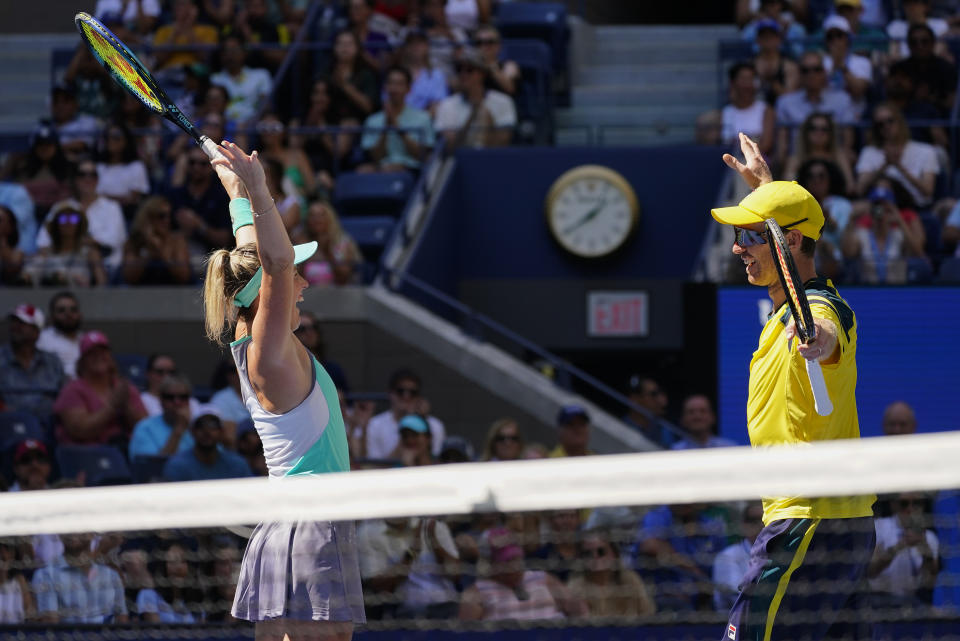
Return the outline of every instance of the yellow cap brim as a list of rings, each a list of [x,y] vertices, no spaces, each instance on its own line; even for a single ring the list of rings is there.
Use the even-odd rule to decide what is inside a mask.
[[[723,224],[742,226],[759,223],[763,223],[764,217],[738,206],[711,209],[711,213],[714,219]]]

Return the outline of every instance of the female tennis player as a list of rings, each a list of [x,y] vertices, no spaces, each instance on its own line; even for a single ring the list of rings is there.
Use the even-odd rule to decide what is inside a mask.
[[[234,340],[229,344],[239,373],[243,400],[262,441],[270,478],[350,470],[346,432],[334,383],[319,363],[293,334],[300,321],[297,305],[307,284],[295,267],[316,251],[316,242],[293,247],[271,197],[256,150],[250,156],[233,143],[225,143],[218,148],[224,157],[212,161],[229,196],[236,248],[215,250],[208,258],[204,291],[206,335],[222,345],[224,332],[232,328]],[[238,618],[255,622],[257,640],[350,640],[354,624],[365,622],[356,546],[355,525],[351,522],[260,523],[250,538],[243,559],[232,614]]]

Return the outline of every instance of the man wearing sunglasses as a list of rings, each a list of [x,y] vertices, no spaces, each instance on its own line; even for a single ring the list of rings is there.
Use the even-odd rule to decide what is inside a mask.
[[[422,396],[421,378],[410,369],[399,369],[392,374],[389,381],[389,389],[390,409],[371,418],[366,429],[366,441],[365,456],[371,459],[388,459],[400,442],[399,421],[408,414],[416,414],[426,418],[430,432],[431,451],[434,457],[439,456],[445,436],[445,426],[440,420],[430,414],[429,402]]]
[[[188,378],[172,372],[164,378],[159,388],[160,403],[162,410],[160,414],[149,416],[141,420],[134,428],[129,446],[129,456],[131,460],[138,456],[168,456],[191,449],[195,444],[189,431],[191,420],[191,386]]]
[[[855,398],[857,329],[855,315],[828,279],[818,277],[814,261],[815,248],[826,220],[814,196],[796,183],[773,180],[755,142],[740,133],[744,164],[725,153],[724,162],[737,171],[753,191],[736,206],[712,209],[715,220],[734,227],[733,253],[742,260],[750,284],[765,287],[773,305],[751,361],[746,424],[753,447],[800,446],[823,440],[860,438]],[[866,594],[864,584],[876,541],[872,512],[875,495],[840,497],[770,497],[763,499],[763,527],[751,552],[751,564],[740,585],[744,586],[731,609],[724,639],[864,639],[872,638],[868,623],[857,620]],[[762,222],[772,217],[781,226],[799,272],[814,318],[817,339],[806,345],[797,343],[795,328]],[[819,361],[834,409],[828,416],[817,415],[804,359]]]

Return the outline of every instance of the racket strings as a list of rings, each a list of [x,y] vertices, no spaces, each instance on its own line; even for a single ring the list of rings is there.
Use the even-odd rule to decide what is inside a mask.
[[[111,73],[120,82],[143,103],[152,110],[163,113],[164,108],[162,103],[141,76],[132,63],[128,61],[120,49],[123,45],[115,45],[91,25],[86,22],[81,22],[81,27],[84,38],[99,60]]]

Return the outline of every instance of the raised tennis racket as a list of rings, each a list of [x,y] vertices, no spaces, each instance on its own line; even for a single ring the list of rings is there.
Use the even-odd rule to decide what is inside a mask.
[[[780,280],[783,289],[794,320],[798,339],[807,344],[813,342],[816,337],[816,330],[810,305],[807,298],[794,260],[782,229],[774,219],[769,218],[764,221],[767,230],[768,242]],[[805,359],[807,372],[814,398],[816,412],[823,417],[832,413],[833,408],[819,362]]]
[[[216,143],[200,132],[163,91],[146,68],[131,50],[100,22],[85,12],[78,12],[75,17],[75,23],[78,30],[95,57],[121,86],[140,101],[144,106],[177,125],[193,138],[207,154],[212,159],[219,153]]]

